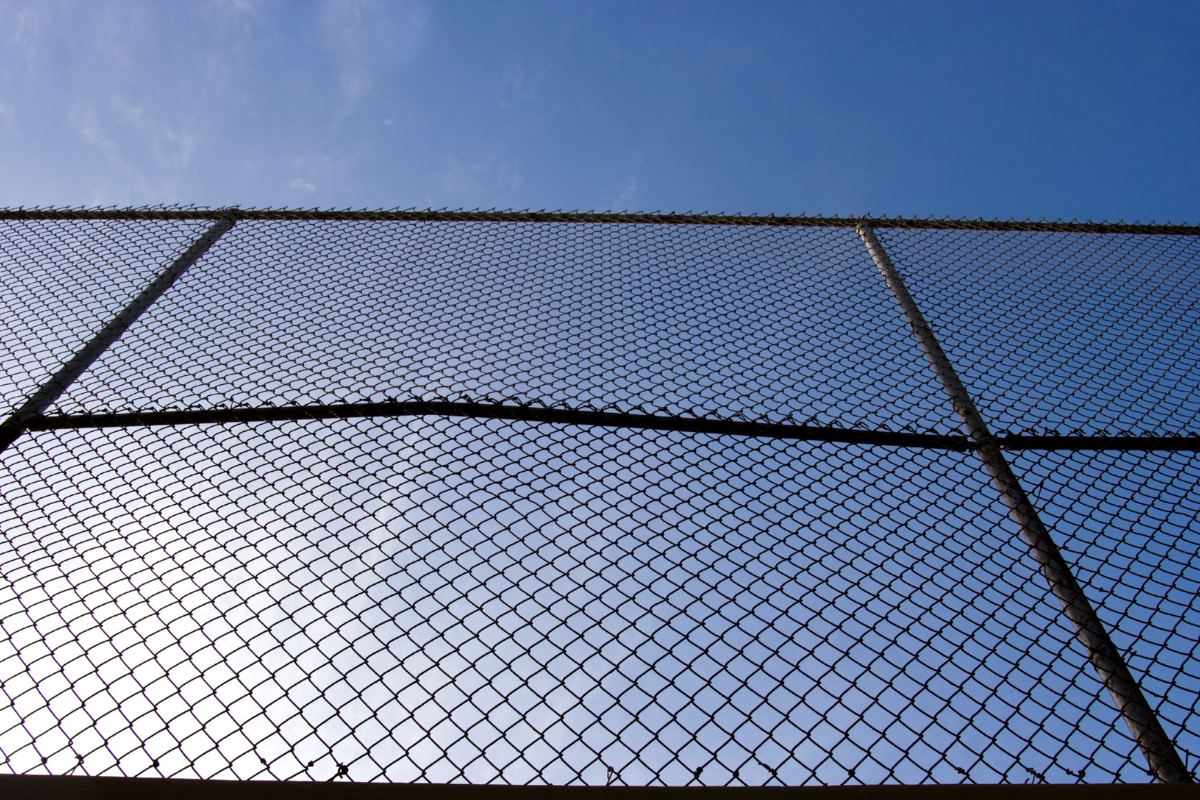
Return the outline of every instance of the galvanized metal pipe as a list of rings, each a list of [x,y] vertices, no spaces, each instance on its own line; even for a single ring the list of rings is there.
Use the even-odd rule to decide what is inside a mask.
[[[87,343],[0,425],[0,453],[10,445],[61,396],[64,391],[137,320],[140,315],[212,246],[225,233],[233,227],[234,219],[221,219],[208,228],[205,233],[168,267]]]
[[[995,438],[990,432],[965,387],[871,226],[860,222],[857,231],[931,365],[1002,498],[1055,595],[1075,629],[1078,638],[1147,760],[1151,774],[1162,783],[1191,783],[1192,778],[1097,614],[1077,582],[1033,504],[1029,500]]]

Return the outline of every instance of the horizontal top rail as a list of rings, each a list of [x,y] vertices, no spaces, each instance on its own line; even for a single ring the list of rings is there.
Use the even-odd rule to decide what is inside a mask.
[[[0,208],[0,220],[156,220],[345,221],[506,222],[597,223],[853,228],[862,223],[875,228],[904,229],[1010,231],[1179,235],[1200,235],[1200,225],[1077,221],[986,220],[980,219],[792,216],[691,213],[661,213],[466,210],[377,210],[198,208],[153,207],[149,208]]]

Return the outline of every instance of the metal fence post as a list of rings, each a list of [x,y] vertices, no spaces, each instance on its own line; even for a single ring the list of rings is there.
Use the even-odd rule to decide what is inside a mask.
[[[1097,614],[1080,587],[1034,507],[1023,490],[1005,457],[956,372],[870,225],[859,223],[857,231],[893,296],[901,308],[914,336],[931,364],[975,448],[1048,582],[1074,627],[1078,638],[1148,762],[1151,774],[1163,783],[1191,783],[1192,778]]]
[[[27,399],[25,403],[0,424],[0,453],[10,445],[61,396],[64,391],[137,320],[140,315],[148,308],[224,234],[234,226],[234,219],[226,218],[217,221],[196,241],[108,323]]]

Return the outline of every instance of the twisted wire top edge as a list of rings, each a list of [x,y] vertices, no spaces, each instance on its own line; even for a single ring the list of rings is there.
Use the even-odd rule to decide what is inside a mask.
[[[793,216],[658,212],[606,212],[491,210],[395,209],[385,210],[257,208],[226,207],[222,208],[164,207],[132,208],[0,208],[0,220],[208,220],[225,219],[259,221],[366,221],[602,223],[801,227],[853,227],[864,224],[879,228],[959,230],[1200,235],[1200,225],[1164,223],[1022,220],[881,217]]]

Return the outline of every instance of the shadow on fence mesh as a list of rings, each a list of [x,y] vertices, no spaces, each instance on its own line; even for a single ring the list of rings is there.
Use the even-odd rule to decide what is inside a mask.
[[[1182,227],[449,212],[313,212],[152,210],[0,212],[2,398],[8,409],[0,469],[0,758],[11,773],[516,784],[691,785],[1188,781],[1200,758],[1200,523],[1200,394],[1200,231]],[[1023,512],[988,477],[1007,464],[1089,602],[1090,628],[1078,635],[1046,557],[1031,555]],[[971,398],[951,403],[945,377],[865,242],[876,236]],[[963,402],[973,402],[991,430],[963,432]]]

